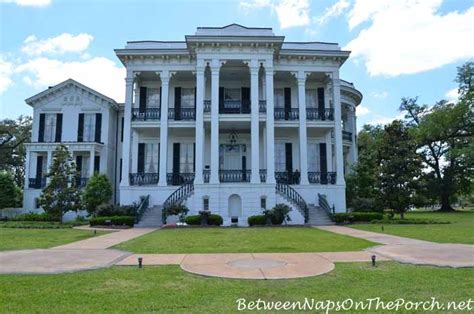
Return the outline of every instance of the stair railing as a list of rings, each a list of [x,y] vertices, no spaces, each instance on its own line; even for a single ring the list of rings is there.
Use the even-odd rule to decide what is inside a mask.
[[[318,193],[318,201],[319,205],[328,215],[332,220],[335,212],[335,208],[333,205],[332,209],[327,200],[326,195]]]
[[[135,223],[138,224],[149,206],[149,201],[150,195],[145,195],[147,196],[141,196],[140,199],[140,203],[138,207],[136,212]]]
[[[191,182],[187,182],[189,183],[186,183],[181,186],[176,190],[167,198],[163,204],[162,219],[163,224],[166,224],[167,216],[168,209],[173,206],[177,204],[180,204],[186,200],[194,191],[194,184]]]
[[[276,192],[295,205],[300,213],[304,216],[304,221],[306,224],[309,220],[309,210],[306,202],[303,198],[294,188],[287,184],[281,183],[277,183],[275,189],[276,187]]]

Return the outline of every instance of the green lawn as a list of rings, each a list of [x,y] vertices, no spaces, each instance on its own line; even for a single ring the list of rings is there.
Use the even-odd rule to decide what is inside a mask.
[[[33,311],[39,313],[98,313],[107,312],[140,313],[162,312],[175,313],[221,313],[236,312],[236,300],[243,297],[248,300],[283,301],[304,301],[305,297],[317,300],[343,300],[350,298],[357,301],[378,297],[385,301],[401,298],[414,301],[425,301],[435,297],[440,302],[468,300],[472,296],[474,269],[457,269],[415,266],[384,261],[375,268],[366,263],[338,263],[334,271],[321,276],[294,280],[237,280],[203,277],[186,273],[175,266],[147,267],[140,269],[133,267],[115,267],[107,269],[67,274],[49,275],[0,275],[0,313],[24,313]]]
[[[384,233],[418,239],[442,243],[451,243],[474,244],[474,211],[459,211],[452,213],[428,212],[411,212],[404,215],[408,218],[428,219],[452,222],[448,224],[414,225],[398,225],[384,224]],[[362,224],[352,226],[353,228],[370,231],[378,232],[382,232],[381,224]]]
[[[78,230],[69,228],[67,229],[33,229],[11,228],[0,228],[0,251],[41,248],[48,248],[60,245],[85,239],[94,236],[93,231]],[[98,232],[97,235],[105,233],[103,232]]]
[[[165,229],[157,231],[118,245],[116,248],[137,253],[216,253],[289,252],[321,252],[354,251],[361,250],[377,244],[368,241],[311,228],[297,227],[277,227],[273,228],[215,228]]]

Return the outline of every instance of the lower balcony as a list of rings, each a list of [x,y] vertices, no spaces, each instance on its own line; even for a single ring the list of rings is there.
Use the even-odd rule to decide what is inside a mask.
[[[40,178],[29,178],[29,182],[28,187],[34,189],[41,189],[45,187],[46,185],[46,177],[42,177]]]
[[[195,175],[194,171],[193,173],[167,173],[167,185],[174,185],[174,186],[178,185],[182,185],[186,183],[190,183],[194,182]]]
[[[281,172],[275,172],[275,179],[277,183],[281,183],[293,185],[291,184],[298,184],[300,183],[301,173],[298,171],[285,171]]]
[[[336,172],[308,172],[308,179],[309,183],[314,184],[335,184],[336,182]]]
[[[251,172],[251,170],[219,170],[219,181],[222,183],[226,183],[246,182],[250,182]]]
[[[157,173],[130,173],[129,177],[130,183],[130,185],[136,186],[149,185],[156,185],[158,184],[159,174]]]

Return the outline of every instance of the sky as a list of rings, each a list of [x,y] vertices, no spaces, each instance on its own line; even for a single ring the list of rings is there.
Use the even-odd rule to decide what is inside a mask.
[[[433,104],[442,99],[455,100],[457,96],[456,68],[465,62],[474,60],[474,0],[274,0],[206,1],[88,0],[0,0],[0,119],[32,114],[32,108],[25,103],[25,99],[67,79],[72,78],[122,103],[125,95],[125,70],[112,50],[124,47],[127,41],[140,40],[184,40],[185,35],[194,33],[197,26],[223,26],[234,23],[250,27],[271,27],[276,35],[285,36],[286,41],[312,41],[337,42],[343,50],[351,50],[351,55],[341,68],[340,78],[354,83],[365,97],[357,109],[359,129],[363,124],[384,124],[404,115],[398,111],[401,97],[418,97],[420,103]]]

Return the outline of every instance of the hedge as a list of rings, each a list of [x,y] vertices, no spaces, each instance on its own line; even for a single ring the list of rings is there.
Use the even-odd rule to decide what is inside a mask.
[[[338,213],[334,214],[334,220],[336,223],[353,222],[370,222],[374,220],[382,220],[383,218],[383,213],[375,212],[354,212],[350,213]]]
[[[52,222],[58,222],[58,219],[44,212],[45,213],[36,213],[31,212],[27,213],[21,214],[15,216],[15,217],[9,219],[9,220],[14,221],[31,221]]]
[[[208,218],[208,222],[210,226],[211,225],[219,226],[223,224],[223,219],[220,215],[214,214],[210,214]],[[199,215],[190,215],[192,216],[187,216],[185,219],[186,224],[191,225],[200,225],[201,223],[201,216]]]
[[[266,223],[267,219],[265,215],[256,215],[252,216],[249,216],[248,218],[248,222],[249,226],[260,225],[266,225]]]
[[[110,216],[108,217],[99,217],[91,218],[89,221],[91,226],[109,225],[118,226],[128,226],[133,227],[133,226],[135,222],[135,217],[131,216]]]

